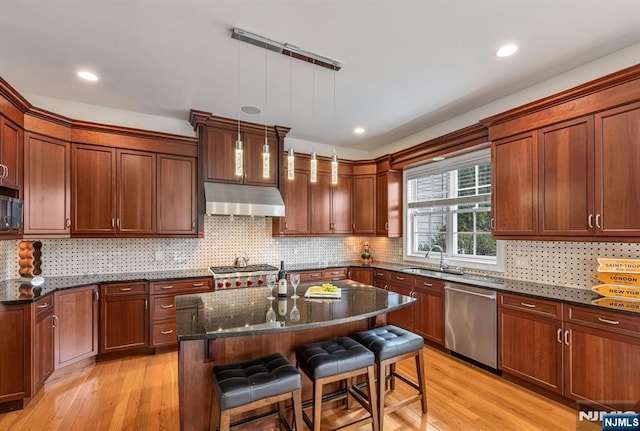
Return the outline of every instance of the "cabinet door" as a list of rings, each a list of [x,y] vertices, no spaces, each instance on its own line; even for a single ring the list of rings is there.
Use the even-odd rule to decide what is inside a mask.
[[[68,236],[70,232],[70,207],[71,203],[70,170],[70,143],[51,138],[27,133],[24,149],[24,164],[25,168],[24,177],[24,235],[45,235]]]
[[[537,153],[536,132],[527,133],[495,141],[492,146],[492,194],[493,234],[498,236],[503,235],[537,235],[537,202],[538,198],[537,171],[538,162]]]
[[[20,400],[29,397],[31,392],[31,304],[25,305],[6,306],[0,307],[0,353],[0,399],[0,403],[8,401]]]
[[[155,234],[156,208],[156,154],[143,152],[124,150],[117,150],[117,178],[118,182],[116,227],[118,233],[127,234]]]
[[[372,269],[368,268],[350,268],[348,274],[348,278],[355,281],[365,284],[372,285],[373,283],[373,276]]]
[[[339,234],[348,234],[352,233],[352,210],[351,206],[352,194],[352,181],[350,176],[343,175],[339,175],[337,184],[331,186],[331,232]]]
[[[0,118],[1,133],[0,140],[1,145],[0,152],[0,162],[6,167],[5,178],[0,180],[2,186],[18,190],[20,187],[22,175],[22,146],[23,132],[21,128],[7,119]]]
[[[57,369],[89,357],[95,356],[98,352],[98,312],[97,289],[96,285],[87,287],[63,290],[55,293],[55,309],[57,318],[56,327],[56,357],[55,363]]]
[[[640,102],[600,113],[595,116],[595,168],[596,234],[604,236],[640,236],[640,178],[640,109]]]
[[[237,131],[207,127],[206,132],[205,158],[206,162],[204,169],[205,181],[212,181],[238,183],[242,183],[243,177],[235,175],[235,144],[238,136]]]
[[[352,198],[353,220],[353,234],[357,235],[364,234],[376,234],[376,175],[360,175],[353,177],[353,191]]]
[[[183,157],[164,155],[157,155],[157,188],[157,234],[196,234],[196,159]]]
[[[640,358],[640,338],[626,336],[573,324],[565,324],[565,330],[569,332],[566,339],[568,344],[565,348],[565,396],[575,399],[584,399],[596,401],[606,405],[608,401],[635,401],[640,400],[640,369],[637,365],[637,358]],[[609,404],[613,409],[618,407]]]
[[[438,289],[421,289],[415,288],[414,295],[416,299],[414,329],[416,333],[429,340],[443,346],[445,342],[444,335],[444,292],[442,288]],[[417,278],[416,282],[421,282]]]
[[[33,373],[33,395],[41,388],[45,381],[54,372],[54,336],[53,309],[48,309],[47,311],[40,313],[36,316],[34,330]]]
[[[561,394],[563,389],[562,354],[562,321],[556,320],[498,307],[498,368],[506,373],[528,381],[551,391]]]
[[[71,165],[72,179],[72,234],[97,234],[110,235],[116,233],[116,149],[103,147],[73,144]]]
[[[540,166],[539,187],[540,235],[592,236],[595,219],[594,212],[593,174],[594,169],[593,142],[593,116],[586,117],[541,129],[538,136],[539,142]]]
[[[244,165],[245,169],[244,184],[253,185],[264,185],[277,186],[277,142],[274,136],[267,136],[269,147],[269,177],[263,177],[263,148],[265,140],[265,135],[261,134],[244,132]]]
[[[310,197],[310,176],[308,170],[295,169],[294,179],[290,180],[286,178],[284,186],[285,218],[284,232],[289,235],[306,234],[310,233],[310,205],[309,201]]]
[[[149,320],[148,301],[146,296],[133,295],[129,296],[125,295],[105,298],[103,294],[101,301],[100,326],[100,343],[99,354],[108,353],[116,351],[122,351],[149,346],[149,335],[148,324]]]
[[[377,174],[376,185],[376,232],[378,236],[395,237],[402,237],[402,172],[388,171]]]
[[[376,179],[376,188],[375,186],[376,194],[376,232],[378,235],[387,236],[389,224],[388,223],[388,176],[383,172],[382,174],[377,174]]]
[[[387,314],[387,323],[393,325],[397,326],[409,331],[414,331],[414,316],[415,302],[413,305],[391,312]],[[390,284],[388,286],[388,290],[394,292],[407,296],[411,296],[412,289],[407,287]]]
[[[316,183],[310,183],[310,211],[311,233],[316,234],[328,234],[332,233],[331,206],[331,179],[329,174],[323,173],[318,173]]]

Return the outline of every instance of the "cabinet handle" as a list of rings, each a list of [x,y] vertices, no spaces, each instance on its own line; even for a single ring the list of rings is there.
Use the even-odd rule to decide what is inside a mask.
[[[0,165],[2,168],[2,173],[0,178],[3,179],[7,178],[8,176],[8,167],[6,165],[2,164]]]
[[[164,335],[172,334],[175,331],[171,330],[167,330],[165,331],[161,331],[161,334]]]
[[[564,341],[567,346],[570,345],[569,336],[571,331],[567,330],[564,335]]]
[[[386,283],[384,286],[384,290],[388,290],[388,286]]]
[[[96,302],[100,300],[99,299],[100,296],[98,291],[94,291],[94,297]]]
[[[388,229],[389,223],[387,222],[385,222],[385,230],[388,231]]]
[[[598,320],[601,322],[614,325],[619,325],[620,322],[618,321],[611,320],[598,317]]]
[[[601,219],[601,215],[600,214],[596,214],[595,219],[596,226],[598,229],[602,229],[601,222],[600,224]]]
[[[56,328],[58,325],[58,316],[56,315],[52,315],[52,328]]]
[[[355,230],[356,228],[356,223],[352,223],[352,229]]]
[[[537,306],[534,304],[527,303],[523,302],[520,302],[521,305],[525,307],[531,308],[535,308]]]
[[[495,230],[496,225],[495,218],[492,217],[490,222],[490,226],[491,230]]]
[[[65,228],[70,228],[71,226],[71,220],[70,218],[66,218],[65,221]]]
[[[588,217],[588,227],[589,229],[593,229],[593,218],[594,218],[593,214],[589,214]]]
[[[116,227],[120,228],[120,218],[116,218]]]
[[[192,220],[192,229],[195,229],[196,228],[196,224],[195,220]]]
[[[203,283],[194,283],[193,282],[192,287],[201,287],[205,284]]]
[[[312,277],[316,278],[321,277],[321,274],[316,273],[314,274],[310,274],[310,277]]]
[[[284,224],[284,229],[287,230],[288,228],[288,224],[286,221]]]
[[[133,289],[130,287],[126,288],[119,288],[120,291],[123,292],[131,291]]]
[[[112,228],[115,228],[115,218],[112,218],[111,223]]]
[[[173,288],[173,286],[172,285],[169,285],[165,286],[161,286],[160,288],[164,290],[168,290]]]
[[[395,276],[396,280],[400,281],[404,281],[404,279],[405,278],[401,277],[396,276],[396,278]]]
[[[557,331],[557,339],[558,343],[562,344],[562,328],[559,328]]]
[[[432,283],[424,282],[423,281],[423,285],[428,287],[432,287],[433,285]]]
[[[46,302],[48,303],[43,303],[42,305],[38,305],[37,308],[44,309],[44,308],[48,308],[50,305],[50,303]]]
[[[145,299],[145,310],[148,310],[148,299]]]
[[[340,275],[343,273],[341,272],[331,272],[331,275]]]
[[[384,275],[384,273],[376,273],[376,276],[381,277],[385,276]]]
[[[164,309],[168,309],[173,308],[173,304],[164,304],[160,306],[162,307],[160,308]]]

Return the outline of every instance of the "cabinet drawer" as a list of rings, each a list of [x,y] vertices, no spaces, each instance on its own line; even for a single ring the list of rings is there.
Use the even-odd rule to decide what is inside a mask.
[[[188,293],[196,293],[204,291],[210,291],[212,284],[212,278],[203,278],[199,279],[194,279],[170,280],[159,282],[150,282],[150,295],[160,294],[177,293],[181,294]]]
[[[143,294],[147,294],[147,283],[142,282],[138,283],[127,283],[117,284],[101,285],[101,295],[104,296],[136,295]]]
[[[39,300],[34,303],[35,310],[36,312],[36,316],[40,315],[40,314],[52,309],[54,305],[54,296],[55,295],[51,294],[50,295]]]
[[[414,277],[413,286],[417,288],[436,291],[439,292],[443,292],[444,286],[444,281],[430,278],[420,277]]]
[[[347,268],[335,268],[331,269],[323,270],[322,275],[322,277],[326,280],[339,280],[346,279],[347,277]]]
[[[542,316],[558,319],[562,319],[562,304],[557,302],[517,295],[504,294],[500,293],[499,296],[499,306],[502,307],[528,312]]]
[[[414,277],[403,273],[390,272],[390,283],[394,285],[400,285],[409,287],[413,287],[413,285]]]
[[[319,271],[314,271],[300,272],[300,282],[302,283],[320,281],[324,280],[323,275],[323,271],[321,270],[317,270]]]
[[[151,321],[162,320],[170,318],[175,318],[176,313],[175,308],[175,295],[167,295],[163,296],[150,296],[151,312]]]
[[[564,321],[568,322],[621,333],[633,336],[640,337],[640,316],[635,316],[595,309],[565,304],[564,313]]]
[[[390,273],[385,270],[375,269],[374,268],[373,273],[374,280],[384,281],[388,281]]]
[[[157,323],[153,324],[152,329],[152,338],[151,342],[153,347],[160,346],[164,346],[177,344],[177,325],[175,321],[171,321],[173,322]]]

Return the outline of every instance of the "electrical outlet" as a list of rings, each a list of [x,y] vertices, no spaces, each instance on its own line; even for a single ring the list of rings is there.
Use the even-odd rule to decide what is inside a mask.
[[[527,257],[516,257],[515,260],[515,266],[517,267],[524,268],[528,268],[529,266],[529,258]]]
[[[155,251],[155,257],[154,255],[155,261],[163,261],[164,259],[164,255],[163,251],[159,250],[157,251]]]

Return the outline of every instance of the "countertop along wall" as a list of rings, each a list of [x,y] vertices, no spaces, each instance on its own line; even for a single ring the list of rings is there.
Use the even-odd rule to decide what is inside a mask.
[[[376,262],[402,263],[402,239],[354,237],[275,238],[271,237],[271,218],[232,217],[205,217],[205,239],[42,239],[43,276],[57,276],[206,268],[212,265],[232,265],[236,256],[242,254],[250,258],[249,263],[265,263],[278,266],[281,259],[288,264],[316,263],[323,265],[358,260],[365,240],[370,242],[372,255]],[[640,258],[640,244],[536,241],[505,241],[505,273],[480,272],[483,274],[552,285],[589,289],[593,283],[591,276],[594,272],[597,257],[615,257]],[[18,241],[0,241],[0,275],[4,279],[18,278]],[[528,267],[515,266],[516,257],[528,257]],[[161,259],[156,261],[156,253],[162,253]]]

